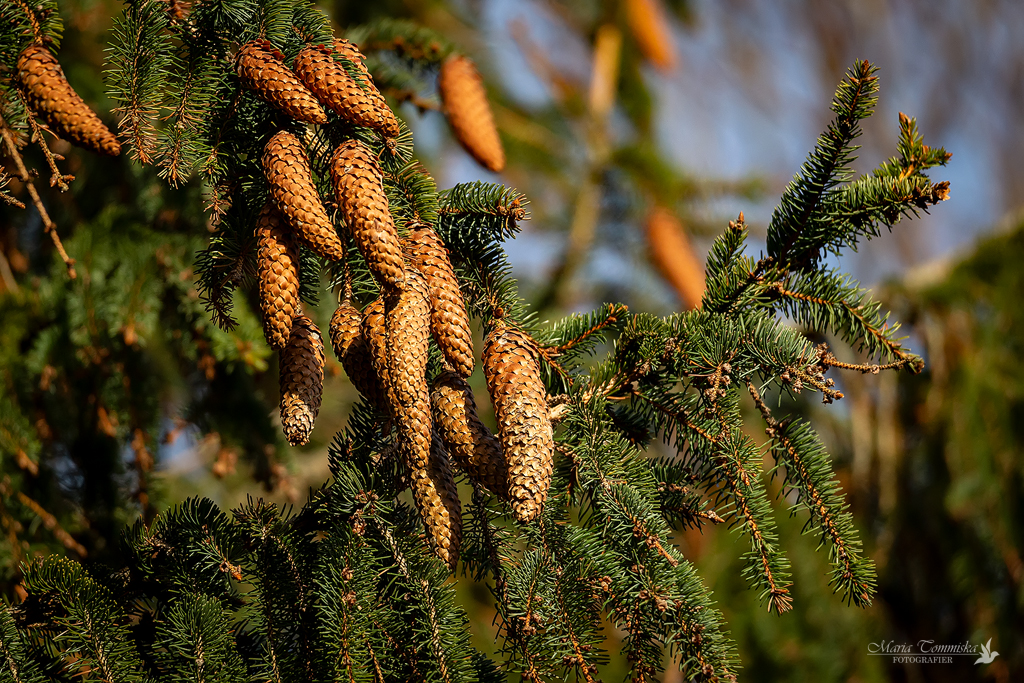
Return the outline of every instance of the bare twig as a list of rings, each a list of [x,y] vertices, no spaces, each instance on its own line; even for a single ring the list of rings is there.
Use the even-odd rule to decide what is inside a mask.
[[[50,237],[61,258],[65,263],[70,279],[77,279],[77,274],[74,267],[75,260],[69,257],[57,233],[56,226],[51,219],[32,181],[32,177],[26,167],[16,145],[13,132],[4,118],[0,115],[0,134],[3,138],[9,154],[16,166],[19,178],[25,186],[43,222],[44,230]]]

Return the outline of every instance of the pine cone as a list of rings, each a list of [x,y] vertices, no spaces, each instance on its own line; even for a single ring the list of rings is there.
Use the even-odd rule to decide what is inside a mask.
[[[474,367],[474,350],[469,318],[462,295],[444,244],[432,229],[421,225],[410,232],[404,243],[405,250],[414,266],[425,276],[431,301],[431,330],[447,362],[463,377],[470,377]]]
[[[495,172],[500,172],[505,167],[505,155],[489,104],[482,79],[472,61],[461,55],[453,55],[443,62],[439,75],[438,87],[449,123],[459,143],[484,167]]]
[[[323,103],[345,120],[354,125],[371,128],[388,137],[397,137],[400,131],[396,118],[373,85],[372,81],[368,81],[368,90],[364,90],[349,74],[342,65],[334,60],[330,50],[322,46],[307,46],[297,55],[293,67],[298,76]]]
[[[436,551],[452,567],[457,558],[457,543],[461,536],[461,519],[457,514],[457,500],[454,496],[454,485],[445,482],[451,478],[445,458],[441,467],[439,458],[431,458],[432,425],[429,394],[426,381],[429,341],[429,297],[424,279],[416,270],[410,270],[407,274],[405,290],[385,300],[385,321],[387,345],[388,380],[385,387],[392,413],[397,424],[401,452],[411,476],[415,502],[424,520]]]
[[[294,134],[281,130],[267,142],[262,159],[263,167],[272,195],[279,209],[293,229],[312,250],[330,260],[339,261],[345,259],[345,249],[322,203],[312,180],[308,158],[304,147]]]
[[[385,319],[385,307],[382,299],[377,299],[364,309],[362,327],[362,334],[370,354],[371,365],[386,399],[389,381],[388,359],[389,355],[388,342]],[[387,400],[381,403],[389,413],[391,407]]]
[[[627,0],[626,7],[627,20],[637,44],[646,59],[662,70],[669,70],[674,67],[676,59],[669,18],[663,5],[659,0]]]
[[[257,274],[260,304],[263,317],[265,338],[272,348],[281,349],[288,344],[294,317],[300,313],[299,286],[299,255],[290,234],[282,223],[279,213],[272,202],[268,202],[260,214],[257,225]]]
[[[429,463],[426,469],[410,468],[410,484],[416,504],[424,524],[429,545],[434,552],[453,570],[458,562],[462,531],[461,507],[455,482],[451,471],[447,454],[441,441],[435,437],[431,440]]]
[[[455,466],[466,473],[473,481],[482,485],[503,500],[509,499],[508,465],[502,453],[501,445],[487,427],[479,419],[472,391],[466,381],[451,371],[444,371],[434,381],[431,396],[435,429],[445,444]]]
[[[47,47],[40,45],[32,45],[21,52],[17,63],[18,77],[23,87],[29,107],[42,118],[53,132],[79,146],[94,152],[115,156],[120,153],[120,145],[117,139],[70,86],[59,63]]]
[[[502,450],[509,466],[510,495],[513,511],[517,519],[524,522],[533,520],[541,513],[552,475],[554,443],[545,390],[529,339],[499,320],[486,338],[482,357],[485,376],[494,407]]]
[[[672,286],[684,306],[688,309],[700,308],[705,288],[704,264],[695,254],[691,243],[680,220],[673,213],[662,207],[656,207],[648,214],[645,224],[651,260],[663,276]]]
[[[364,83],[368,86],[367,91],[380,108],[387,108],[386,100],[375,85],[372,77],[365,65],[365,57],[353,43],[343,39],[336,39],[334,43],[334,48],[336,52],[356,67],[363,79]],[[396,129],[395,136],[398,134]]]
[[[388,200],[384,192],[382,175],[375,157],[361,141],[350,140],[339,145],[333,156],[331,168],[332,180],[340,210],[349,227],[353,238],[378,282],[385,283],[396,289],[402,289],[405,275],[405,266],[397,232],[389,208]]]
[[[353,384],[362,395],[373,405],[382,410],[387,408],[380,381],[373,369],[373,362],[370,350],[361,328],[363,315],[347,300],[340,303],[331,320],[329,334],[335,353]]]
[[[294,446],[306,444],[321,405],[323,385],[325,357],[323,344],[320,333],[316,326],[308,317],[298,316],[294,320],[288,344],[281,352],[280,359],[281,420],[284,433],[289,443]]]
[[[328,120],[326,113],[315,97],[282,62],[283,56],[272,47],[268,41],[257,40],[245,44],[239,50],[237,60],[237,73],[244,87],[251,90],[264,101],[295,119],[316,124],[326,124]]]

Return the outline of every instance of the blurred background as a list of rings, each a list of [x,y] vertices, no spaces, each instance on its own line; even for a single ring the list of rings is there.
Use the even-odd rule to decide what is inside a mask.
[[[945,147],[954,158],[933,177],[951,182],[952,199],[838,260],[875,293],[928,362],[923,375],[840,375],[845,400],[829,407],[810,402],[787,407],[810,416],[827,441],[866,545],[879,568],[879,599],[866,611],[847,606],[827,588],[826,560],[779,500],[780,532],[794,566],[795,610],[770,616],[740,578],[738,537],[723,526],[679,533],[676,540],[715,591],[743,658],[743,679],[763,681],[1008,681],[1024,679],[1024,356],[1024,165],[1024,4],[1016,0],[859,0],[764,2],[756,0],[337,0],[320,4],[342,34],[384,17],[409,19],[435,30],[474,59],[484,76],[510,163],[500,176],[484,171],[454,142],[431,88],[386,91],[415,134],[417,154],[443,187],[480,178],[515,186],[529,197],[531,218],[508,250],[523,292],[544,319],[614,301],[661,314],[695,306],[703,286],[702,264],[712,239],[742,210],[759,249],[773,206],[831,117],[828,106],[834,88],[855,58],[880,66],[881,95],[875,116],[865,123],[857,172],[867,172],[895,152],[898,112],[916,117],[927,144]],[[57,143],[75,180],[66,194],[37,183],[80,276],[70,282],[33,209],[0,206],[0,588],[7,600],[19,599],[19,562],[47,551],[114,563],[121,526],[141,514],[149,518],[189,495],[205,495],[230,508],[250,494],[298,505],[327,478],[326,449],[357,395],[332,357],[323,408],[308,448],[284,446],[277,423],[277,369],[245,293],[235,296],[240,326],[230,333],[212,327],[194,287],[190,263],[209,235],[201,183],[170,190],[151,168],[91,156]],[[120,5],[108,0],[69,0],[60,4],[66,31],[58,56],[74,88],[113,124],[102,78],[104,45]],[[999,655],[991,664],[906,665],[869,655],[869,643],[990,642]],[[465,588],[478,643],[493,651],[493,614],[484,587]],[[325,330],[336,299],[326,290],[312,314]],[[386,85],[388,64],[364,45],[379,83]],[[45,170],[43,156],[27,152],[26,162]],[[621,679],[614,656],[604,680]],[[7,189],[22,199],[26,189],[13,179]],[[857,353],[828,338],[851,361]],[[472,378],[478,396],[486,395],[481,377]]]

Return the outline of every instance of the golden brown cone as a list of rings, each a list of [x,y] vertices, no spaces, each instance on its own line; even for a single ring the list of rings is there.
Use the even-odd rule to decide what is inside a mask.
[[[47,47],[33,44],[21,52],[17,61],[18,77],[23,87],[29,107],[44,120],[49,128],[56,134],[79,146],[97,153],[117,156],[120,151],[120,144],[115,136],[70,86],[59,63]]]
[[[654,65],[663,70],[671,70],[676,64],[675,48],[668,16],[664,6],[660,0],[627,0],[626,6],[628,23],[639,48],[644,57]]]
[[[406,275],[406,286],[404,290],[391,296],[384,301],[387,365],[385,391],[397,426],[400,448],[411,477],[411,485],[417,507],[428,526],[428,534],[435,544],[434,549],[451,567],[459,549],[451,544],[461,538],[461,518],[454,516],[449,494],[445,493],[443,469],[432,469],[431,457],[432,424],[429,394],[426,379],[430,333],[429,329],[430,313],[429,297],[424,277],[411,268]]]
[[[657,207],[648,214],[645,224],[651,260],[665,279],[669,282],[686,308],[691,309],[700,307],[705,287],[705,279],[704,266],[695,255],[691,244],[683,229],[682,224],[676,216],[663,207]]]
[[[373,370],[385,395],[384,407],[390,412],[390,403],[388,403],[387,390],[389,383],[388,356],[389,356],[385,316],[385,306],[382,299],[377,299],[365,308],[363,315],[362,333],[367,345]]]
[[[299,286],[299,255],[290,233],[282,223],[281,217],[271,201],[264,206],[257,223],[257,275],[260,305],[263,318],[265,338],[272,348],[283,349],[288,343],[294,318],[300,313]]]
[[[326,113],[316,98],[296,76],[281,60],[283,56],[276,52],[268,41],[256,40],[245,44],[239,49],[236,66],[238,76],[243,86],[252,91],[264,101],[295,119],[316,124],[326,124],[328,120]]]
[[[507,326],[499,319],[487,336],[482,357],[485,376],[495,412],[502,450],[509,467],[509,482],[511,503],[515,517],[522,522],[531,521],[541,514],[549,489],[553,466],[554,440],[548,409],[546,392],[530,340],[522,333]]]
[[[405,276],[405,265],[397,231],[390,213],[388,199],[384,192],[382,174],[375,156],[361,141],[349,140],[339,145],[332,158],[331,171],[332,181],[340,211],[349,227],[353,239],[366,260],[371,272],[381,284],[396,289],[402,289]]]
[[[320,408],[322,396],[325,358],[323,342],[318,328],[307,316],[297,316],[294,321],[288,345],[281,351],[280,362],[281,417],[284,434],[290,444],[294,446],[306,444]]]
[[[332,317],[329,329],[329,334],[335,354],[344,367],[346,373],[359,392],[372,404],[383,410],[387,408],[380,382],[373,368],[373,363],[369,347],[361,329],[363,316],[348,300],[341,302]]]
[[[426,226],[419,226],[412,230],[403,243],[411,262],[425,277],[431,301],[431,331],[446,360],[454,370],[464,377],[470,377],[474,367],[474,354],[472,334],[468,313],[444,244],[433,230]]]
[[[299,139],[292,133],[282,130],[275,134],[266,145],[262,159],[264,172],[277,207],[287,220],[290,226],[309,248],[328,259],[335,261],[344,260],[345,249],[321,201],[312,179],[307,153]]]
[[[434,381],[431,394],[435,431],[440,435],[455,466],[467,474],[471,480],[480,484],[503,500],[509,500],[508,464],[503,456],[500,443],[479,419],[472,390],[466,381],[453,372],[444,370]]]
[[[322,46],[308,46],[300,51],[294,62],[295,72],[303,82],[325,105],[347,121],[355,125],[372,128],[384,135],[393,138],[399,135],[400,129],[396,118],[371,81],[366,82],[368,89],[364,90],[349,74],[342,65],[333,59],[330,50]]]
[[[463,55],[451,55],[442,65],[438,79],[438,89],[444,104],[445,114],[457,140],[483,167],[498,173],[505,168],[505,154],[487,97],[483,81],[472,61]]]
[[[462,534],[461,506],[447,454],[441,441],[435,437],[431,441],[430,459],[427,469],[421,470],[410,468],[410,485],[425,528],[429,546],[450,568],[454,569],[458,561]]]

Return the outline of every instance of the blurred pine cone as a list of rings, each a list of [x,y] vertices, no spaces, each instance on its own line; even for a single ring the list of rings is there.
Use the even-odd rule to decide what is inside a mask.
[[[439,72],[438,87],[448,120],[457,140],[478,163],[494,172],[499,172],[505,168],[505,155],[488,100],[482,79],[472,61],[463,55],[451,55],[443,64]]]

